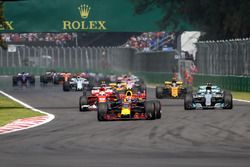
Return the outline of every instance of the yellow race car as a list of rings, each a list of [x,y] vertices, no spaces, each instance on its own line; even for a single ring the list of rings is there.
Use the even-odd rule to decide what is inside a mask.
[[[124,93],[126,89],[126,85],[127,86],[125,82],[119,82],[121,83],[117,82],[119,83],[110,83],[109,85],[114,91],[119,92],[123,92]]]
[[[187,88],[183,87],[183,82],[179,81],[165,81],[164,86],[157,86],[156,89],[156,98],[160,99],[161,98],[184,98],[187,92]]]

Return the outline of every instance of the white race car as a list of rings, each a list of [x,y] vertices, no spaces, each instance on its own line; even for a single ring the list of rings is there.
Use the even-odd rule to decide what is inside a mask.
[[[66,91],[74,90],[77,91],[81,91],[89,86],[89,81],[87,79],[77,76],[79,77],[74,77],[70,79],[70,80],[63,83],[63,90]]]
[[[222,90],[218,87],[219,86],[209,84],[200,86],[199,87],[197,92],[191,93],[186,94],[186,95],[184,99],[184,108],[185,110],[200,109],[213,109],[217,108],[226,109],[232,109],[233,107],[233,100],[232,95],[230,92]]]

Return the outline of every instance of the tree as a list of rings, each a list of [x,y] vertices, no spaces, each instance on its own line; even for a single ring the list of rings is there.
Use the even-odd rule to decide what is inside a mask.
[[[246,0],[194,0],[131,0],[134,4],[135,14],[141,14],[153,9],[153,7],[159,8],[164,12],[164,16],[161,20],[159,24],[159,29],[165,29],[170,26],[174,27],[173,31],[174,30],[190,30],[188,29],[179,29],[184,27],[179,25],[183,24],[183,23],[191,25],[192,29],[207,32],[203,39],[219,39],[240,38],[250,36],[250,18],[249,20],[250,12],[250,1]]]

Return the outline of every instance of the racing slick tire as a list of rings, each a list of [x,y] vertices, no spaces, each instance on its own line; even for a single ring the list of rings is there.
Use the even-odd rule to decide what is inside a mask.
[[[60,77],[56,76],[53,78],[53,83],[57,85],[58,83],[59,85],[59,78]]]
[[[18,82],[18,80],[16,76],[13,76],[12,80],[13,86],[16,86]]]
[[[35,85],[35,78],[32,74],[32,77],[31,75],[29,81],[30,85]]]
[[[232,94],[229,92],[225,92],[224,95],[224,109],[232,109],[233,107],[233,101]]]
[[[49,83],[48,82],[48,77],[45,75],[41,75],[40,78],[40,82],[44,83],[45,84]]]
[[[44,77],[44,79],[43,83],[47,84],[48,82],[48,78],[46,77]]]
[[[100,103],[98,104],[97,117],[98,121],[103,121],[106,119],[104,117],[106,113],[108,108],[107,103]]]
[[[192,110],[193,109],[192,105],[193,101],[193,97],[192,94],[188,93],[188,95],[187,93],[184,99],[184,109],[187,110]]]
[[[18,83],[18,78],[15,76],[13,76],[12,81],[13,86],[16,86]]]
[[[148,119],[153,120],[156,118],[155,113],[155,109],[154,102],[152,101],[147,101],[144,103],[145,111],[146,116],[147,114]]]
[[[156,119],[160,119],[161,117],[161,105],[160,101],[155,100],[154,102],[155,116]]]
[[[44,75],[40,75],[40,82],[43,83],[44,83]]]
[[[157,85],[156,90],[156,98],[160,99],[161,97],[162,99],[163,93],[163,87],[158,87]]]
[[[64,81],[66,82],[63,82],[63,91],[70,91],[70,83],[68,81]]]
[[[180,92],[179,93],[181,99],[184,99],[186,95],[186,94],[191,93],[189,89],[190,88],[181,88]]]
[[[88,108],[83,108],[80,106],[84,105],[87,105],[88,104],[87,97],[83,96],[82,95],[79,99],[79,110],[80,112],[84,111],[88,111]]]

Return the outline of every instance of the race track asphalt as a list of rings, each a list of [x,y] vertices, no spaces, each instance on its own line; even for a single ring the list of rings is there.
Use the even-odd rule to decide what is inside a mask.
[[[183,107],[183,100],[173,100],[161,99],[163,109],[162,119],[149,121],[126,121],[98,122],[96,116],[96,112],[79,112],[78,101],[81,92],[63,92],[61,86],[47,85],[49,86],[42,86],[37,82],[35,87],[17,87],[13,88],[11,84],[11,78],[7,77],[0,77],[0,89],[38,109],[54,114],[57,117],[50,123],[31,129],[3,135],[0,135],[0,167],[78,167],[82,166],[87,167],[126,167],[130,166],[141,167],[209,167],[213,166],[220,167],[250,167],[250,103],[239,102],[235,101],[233,110],[203,110],[185,111]],[[154,89],[148,89],[149,99],[154,99]]]

